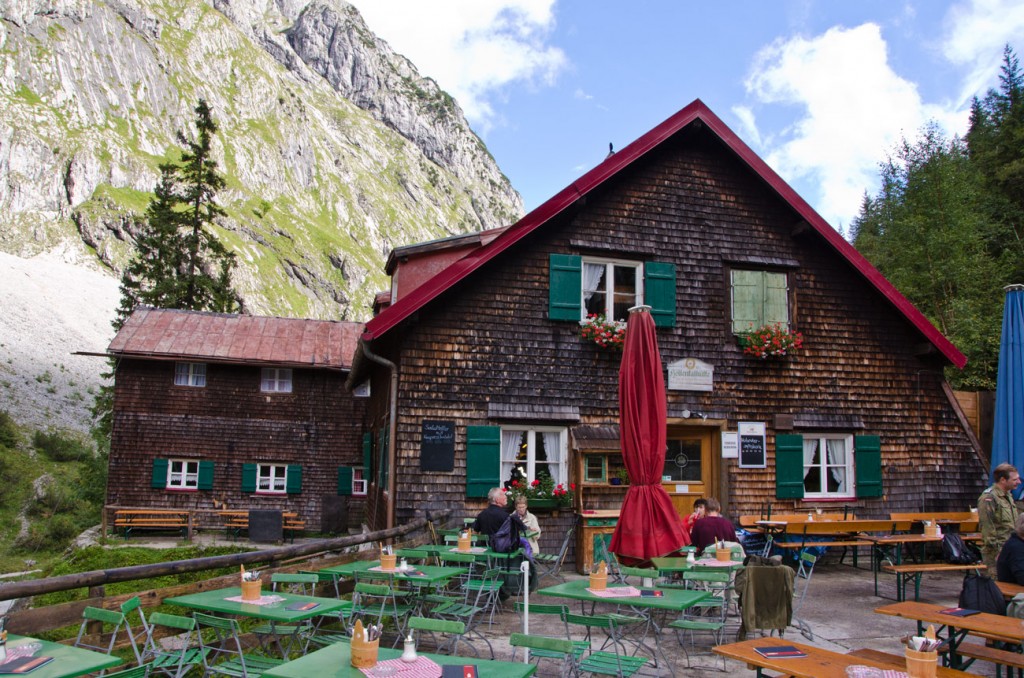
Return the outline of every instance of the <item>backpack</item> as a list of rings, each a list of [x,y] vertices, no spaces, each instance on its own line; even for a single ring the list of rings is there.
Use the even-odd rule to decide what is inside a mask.
[[[1006,616],[1020,618],[1024,619],[1024,593],[1020,593],[1015,595],[1013,599],[1011,599],[1007,607]]]
[[[952,532],[947,532],[943,535],[942,546],[941,545],[943,558],[947,563],[954,564],[972,564],[980,562],[982,559],[980,551],[972,544],[967,543],[963,541],[959,534]]]
[[[490,536],[489,541],[489,545],[492,550],[498,553],[510,553],[519,548],[521,534],[526,532],[525,527],[520,518],[514,514],[510,514],[501,525],[497,532]]]
[[[972,573],[965,576],[958,603],[959,607],[978,610],[982,612],[1000,615],[1006,615],[1006,603],[998,586],[989,576]]]

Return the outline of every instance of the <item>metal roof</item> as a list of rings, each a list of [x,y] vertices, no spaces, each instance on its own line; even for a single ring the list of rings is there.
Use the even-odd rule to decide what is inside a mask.
[[[693,102],[621,150],[609,156],[601,163],[507,229],[492,241],[469,253],[384,310],[366,324],[363,340],[370,341],[382,337],[429,303],[528,235],[567,210],[575,203],[692,123],[700,121],[787,203],[835,251],[843,257],[891,304],[896,307],[945,358],[960,369],[966,364],[966,357],[869,262],[819,215],[777,174],[699,99]]]
[[[142,357],[167,360],[197,360],[206,362],[247,363],[349,370],[362,327],[361,323],[265,317],[141,307],[137,308],[109,345],[108,352],[118,357]]]

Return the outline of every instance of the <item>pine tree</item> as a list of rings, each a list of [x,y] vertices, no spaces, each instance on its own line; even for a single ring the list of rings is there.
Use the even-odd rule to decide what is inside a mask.
[[[136,239],[136,253],[121,276],[121,301],[113,326],[118,331],[139,304],[160,308],[235,312],[240,304],[229,283],[236,259],[212,233],[218,219],[226,214],[215,202],[217,192],[226,186],[212,155],[212,139],[218,130],[207,104],[202,98],[195,109],[196,140],[191,140],[179,132],[177,138],[184,146],[180,161],[163,163],[160,167],[161,174]],[[113,400],[113,387],[105,386],[98,393],[92,409],[96,425],[94,436],[98,441],[109,440]],[[113,377],[113,365],[104,378]]]

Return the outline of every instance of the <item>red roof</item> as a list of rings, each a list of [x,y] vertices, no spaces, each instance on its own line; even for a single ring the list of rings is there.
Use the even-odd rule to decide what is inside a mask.
[[[700,100],[696,100],[620,151],[610,155],[601,163],[517,222],[491,242],[468,254],[383,311],[366,324],[363,340],[370,341],[381,337],[446,291],[526,236],[542,226],[621,171],[637,161],[691,123],[700,120],[785,201],[838,253],[842,256],[931,342],[951,363],[961,369],[966,363],[966,357],[876,269],[818,214],[778,175]]]
[[[350,369],[361,329],[361,323],[264,317],[141,307],[134,312],[109,345],[108,352],[118,356],[172,360],[177,359],[200,360],[206,362],[271,364],[295,367],[311,367],[345,370]]]

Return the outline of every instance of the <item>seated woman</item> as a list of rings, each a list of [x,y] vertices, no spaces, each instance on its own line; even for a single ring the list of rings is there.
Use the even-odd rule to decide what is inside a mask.
[[[529,537],[523,536],[527,543],[530,549],[530,555],[536,555],[539,551],[538,540],[541,530],[537,518],[533,514],[528,511],[528,499],[524,496],[518,496],[515,500],[515,511],[525,525],[529,533],[536,533]]]
[[[1020,585],[1024,585],[1024,513],[1017,515],[1013,532],[1003,546],[998,556],[996,571],[998,581],[1014,583]]]

